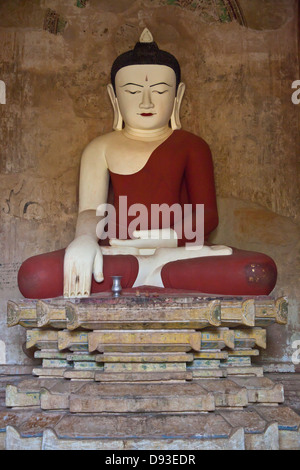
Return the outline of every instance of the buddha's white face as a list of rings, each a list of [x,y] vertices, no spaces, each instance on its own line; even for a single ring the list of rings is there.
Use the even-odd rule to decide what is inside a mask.
[[[126,125],[139,130],[149,130],[158,129],[168,125],[173,110],[176,91],[176,76],[174,70],[167,66],[153,64],[147,65],[133,65],[127,66],[119,70],[116,75],[115,82],[116,94],[118,101],[121,114]]]

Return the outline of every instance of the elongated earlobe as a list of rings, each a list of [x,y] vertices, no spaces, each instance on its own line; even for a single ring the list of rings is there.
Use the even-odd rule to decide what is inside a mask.
[[[116,130],[122,130],[123,124],[123,119],[119,108],[118,101],[113,88],[112,84],[109,84],[107,87],[108,94],[110,98],[113,108],[114,116],[113,125],[113,129]]]
[[[171,128],[174,130],[179,129],[181,128],[180,115],[180,109],[185,90],[185,84],[182,82],[178,85],[177,94],[175,98],[173,110],[171,117]]]

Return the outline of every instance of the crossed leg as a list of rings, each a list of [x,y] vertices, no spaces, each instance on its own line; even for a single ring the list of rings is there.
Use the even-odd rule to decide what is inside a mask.
[[[233,249],[231,256],[215,256],[195,257],[172,261],[171,259],[162,267],[158,265],[156,275],[160,276],[162,285],[166,288],[190,290],[201,293],[223,295],[268,295],[275,286],[277,275],[276,265],[272,259],[266,255],[259,253],[241,250]],[[19,289],[24,297],[38,299],[59,297],[63,295],[63,263],[65,249],[35,256],[26,260],[22,265],[18,274]],[[141,263],[138,256],[128,255],[118,255],[110,256],[104,254],[103,260],[104,280],[101,284],[92,279],[91,294],[111,290],[111,275],[122,275],[122,288],[130,288],[137,285],[139,269]],[[143,280],[150,283],[151,279]]]
[[[222,245],[216,245],[214,246],[203,246],[199,248],[187,249],[185,247],[171,248],[160,248],[156,250],[155,254],[148,256],[137,256],[139,264],[139,271],[133,287],[137,287],[143,285],[148,285],[160,287],[165,287],[161,274],[163,267],[169,263],[181,260],[188,260],[201,257],[220,256],[232,255],[232,249]]]

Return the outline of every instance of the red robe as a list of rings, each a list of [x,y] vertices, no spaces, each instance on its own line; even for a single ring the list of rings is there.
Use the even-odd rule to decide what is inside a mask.
[[[184,205],[189,203],[195,215],[196,204],[204,204],[204,230],[206,239],[218,223],[218,217],[215,190],[212,158],[210,150],[206,142],[202,139],[186,131],[176,130],[160,145],[155,149],[142,169],[134,174],[122,175],[110,172],[111,180],[115,197],[115,207],[118,216],[119,210],[119,196],[127,196],[127,207],[132,206],[137,203],[143,204],[146,208],[149,216],[144,225],[141,229],[162,228],[162,223],[158,226],[151,226],[151,206],[166,204],[171,207],[175,204],[180,204],[184,215]],[[186,242],[194,240],[185,238],[183,229],[178,246],[183,246]],[[175,220],[171,220],[171,227],[181,226],[181,220]],[[192,216],[192,229],[196,230],[196,219]],[[135,217],[127,217],[127,227]]]
[[[127,207],[137,203],[143,204],[151,215],[151,204],[182,204],[190,203],[193,209],[192,216],[194,230],[196,222],[194,217],[196,204],[204,204],[204,228],[205,240],[217,226],[218,219],[212,160],[210,149],[204,140],[186,131],[178,130],[154,150],[143,168],[132,175],[120,175],[110,171],[110,175],[115,197],[115,207],[118,213],[120,196],[127,196]],[[233,255],[195,258],[170,262],[162,268],[162,280],[165,288],[196,291],[200,293],[226,295],[268,295],[275,286],[277,275],[276,265],[271,258],[261,253],[233,249]],[[25,261],[19,270],[18,281],[20,291],[26,298],[51,298],[63,295],[63,269],[64,249],[32,257]],[[131,288],[138,274],[138,260],[132,255],[116,255],[103,257],[104,282],[97,284],[93,278],[91,294],[111,289],[111,275],[122,275],[122,288]],[[180,247],[188,241],[183,234],[178,243]],[[150,226],[150,218],[142,228],[161,228],[161,224],[157,227]],[[171,220],[171,226],[176,230],[179,220]],[[134,218],[127,216],[127,227]],[[121,228],[117,220],[117,231]]]

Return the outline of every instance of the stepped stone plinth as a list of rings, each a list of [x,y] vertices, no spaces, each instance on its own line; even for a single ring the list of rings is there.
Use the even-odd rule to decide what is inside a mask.
[[[269,297],[208,297],[190,293],[182,294],[126,292],[117,298],[108,293],[71,301],[63,299],[9,302],[7,310],[8,327],[20,325],[26,329],[26,346],[42,364],[32,367],[32,374],[17,380],[7,377],[5,405],[0,416],[2,448],[19,449],[27,447],[34,449],[166,449],[175,447],[180,449],[261,449],[300,448],[300,417],[284,404],[284,392],[282,384],[276,384],[264,376],[263,367],[252,362],[266,346],[266,328],[273,323],[285,324],[287,320],[287,301],[284,297],[277,299]]]

